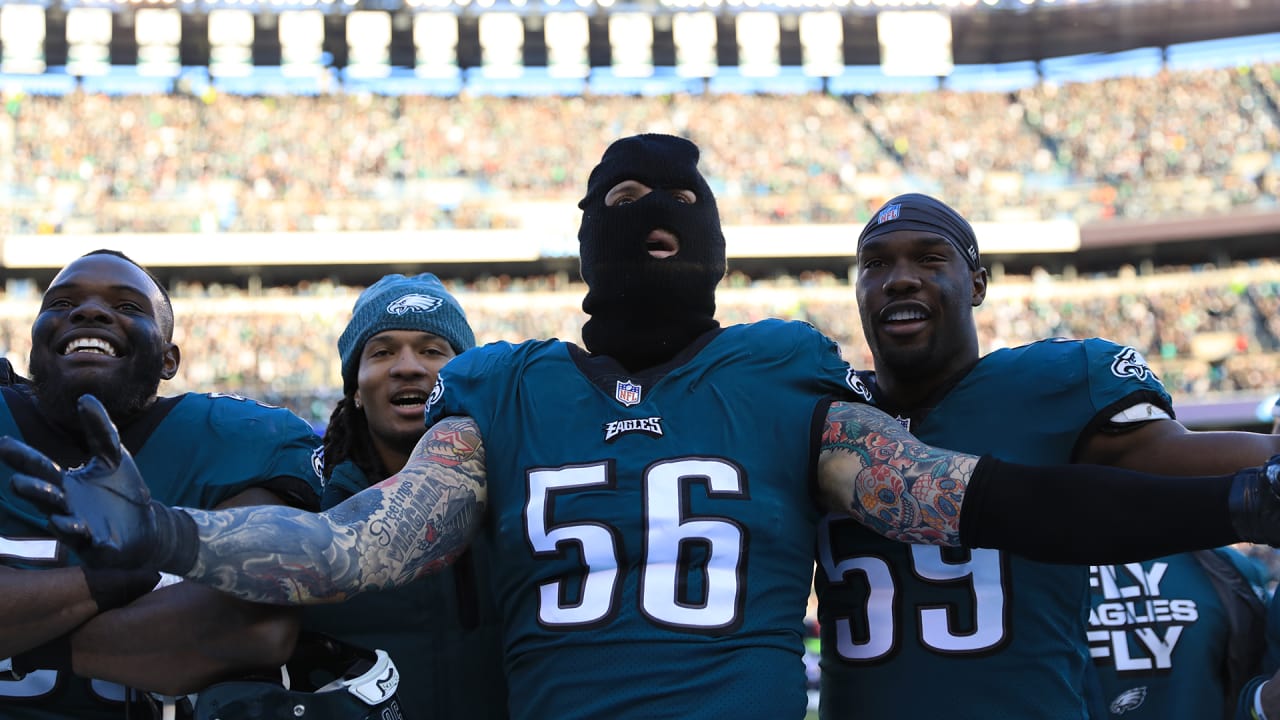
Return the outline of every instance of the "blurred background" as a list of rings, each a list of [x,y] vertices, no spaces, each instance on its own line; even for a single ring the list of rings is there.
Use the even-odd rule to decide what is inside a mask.
[[[482,342],[552,336],[578,341],[583,290],[577,274],[576,203],[590,169],[610,140],[642,130],[675,133],[697,141],[725,222],[730,271],[719,294],[719,318],[726,324],[774,316],[807,320],[837,340],[854,365],[869,366],[850,283],[855,239],[872,210],[900,191],[939,195],[974,221],[993,284],[978,317],[984,351],[1050,336],[1105,336],[1139,348],[1172,392],[1180,419],[1193,428],[1269,429],[1280,371],[1280,0],[338,0],[0,0],[0,353],[25,372],[38,297],[57,269],[86,250],[120,249],[159,274],[174,296],[183,367],[163,391],[235,392],[291,407],[321,431],[340,390],[336,340],[359,290],[386,272],[435,272],[458,294]],[[1254,547],[1255,554],[1280,569],[1275,552]]]
[[[985,350],[1048,336],[1107,336],[1142,350],[1174,395],[1180,417],[1190,426],[1266,428],[1280,379],[1280,0],[663,0],[57,0],[0,2],[0,279],[0,352],[23,371],[38,297],[57,268],[91,248],[119,248],[158,273],[174,293],[184,364],[169,389],[235,392],[290,406],[321,429],[340,388],[335,342],[358,290],[386,272],[436,272],[459,294],[482,342],[554,336],[577,341],[582,293],[576,266],[576,202],[590,168],[612,138],[640,131],[673,132],[696,140],[724,217],[730,260],[718,310],[724,323],[778,316],[807,320],[838,340],[853,363],[868,366],[849,282],[854,240],[873,208],[900,191],[923,191],[942,197],[974,221],[994,283],[979,316]]]

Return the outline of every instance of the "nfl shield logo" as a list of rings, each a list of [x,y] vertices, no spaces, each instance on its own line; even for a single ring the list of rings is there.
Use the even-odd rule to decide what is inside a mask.
[[[877,217],[876,224],[882,224],[897,219],[900,214],[900,204],[893,204],[883,209]]]
[[[642,387],[627,380],[616,382],[615,399],[625,406],[631,406],[640,402]]]

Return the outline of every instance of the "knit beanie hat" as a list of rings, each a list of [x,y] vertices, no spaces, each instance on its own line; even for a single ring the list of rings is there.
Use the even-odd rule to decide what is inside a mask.
[[[578,206],[583,212],[579,233],[581,276],[589,287],[582,308],[591,317],[583,329],[583,340],[592,353],[612,356],[630,370],[644,369],[671,358],[699,335],[715,327],[715,288],[726,271],[726,248],[715,198],[697,167],[700,153],[696,145],[685,138],[656,134],[644,134],[618,139],[607,148],[600,162],[590,173],[587,192]],[[604,200],[610,189],[626,179],[646,184],[653,191],[628,203],[608,207]],[[647,247],[648,238],[655,229],[673,233],[680,245],[676,255],[664,258],[651,257]],[[670,194],[677,189],[693,191],[695,203],[683,202]]]
[[[458,355],[476,345],[475,337],[462,308],[436,276],[430,273],[423,273],[412,277],[396,274],[386,275],[361,293],[355,302],[351,319],[338,340],[344,392],[353,391],[356,386],[360,355],[365,344],[376,334],[390,330],[415,330],[431,333],[445,339]]]

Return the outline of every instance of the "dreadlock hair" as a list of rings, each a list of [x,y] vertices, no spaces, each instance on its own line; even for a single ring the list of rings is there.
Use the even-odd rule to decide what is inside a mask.
[[[323,449],[323,476],[326,481],[330,479],[335,468],[349,459],[368,477],[377,481],[388,477],[390,473],[383,466],[379,456],[374,448],[364,412],[354,405],[354,388],[338,401],[332,413],[322,439]]]

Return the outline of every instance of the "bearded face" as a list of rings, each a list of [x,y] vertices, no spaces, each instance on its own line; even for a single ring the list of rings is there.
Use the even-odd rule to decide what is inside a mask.
[[[77,401],[82,394],[92,394],[102,401],[113,420],[119,424],[153,402],[161,380],[172,378],[178,367],[178,351],[169,340],[171,317],[166,298],[149,275],[127,260],[111,255],[91,255],[80,258],[59,273],[45,295],[41,309],[32,328],[32,351],[29,368],[42,412],[54,422],[70,430],[78,429]]]
[[[82,394],[93,394],[101,401],[111,417],[119,422],[146,408],[156,396],[165,362],[164,349],[154,338],[138,338],[143,344],[133,344],[128,355],[112,368],[90,367],[66,361],[65,356],[46,345],[33,345],[30,363],[31,378],[42,408],[49,419],[66,428],[79,428],[77,401]]]

